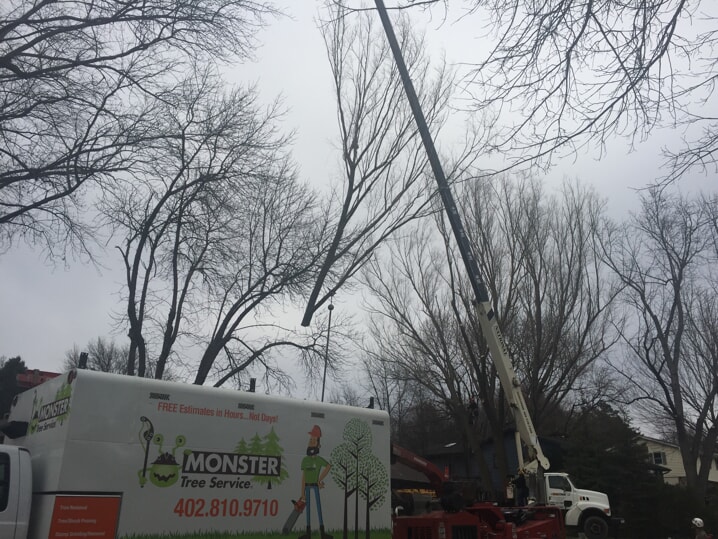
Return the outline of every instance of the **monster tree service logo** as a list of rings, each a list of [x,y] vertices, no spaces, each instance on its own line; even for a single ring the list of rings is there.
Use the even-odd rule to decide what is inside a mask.
[[[273,429],[263,438],[255,434],[249,444],[241,439],[233,452],[182,450],[182,464],[178,460],[177,449],[184,447],[187,439],[182,435],[176,436],[174,448],[170,451],[163,450],[164,435],[155,433],[154,425],[149,418],[141,416],[140,440],[144,453],[143,467],[138,472],[139,483],[142,488],[148,480],[157,487],[169,487],[179,482],[180,488],[218,488],[251,489],[254,483],[265,484],[269,489],[274,484],[282,482],[288,475],[282,460],[283,450]],[[150,452],[151,444],[157,445],[157,457],[150,463]]]
[[[69,415],[72,390],[72,383],[76,376],[76,371],[72,370],[67,375],[67,381],[58,389],[52,402],[44,404],[42,397],[38,397],[37,390],[35,390],[32,407],[31,418],[29,426],[29,434],[32,434],[54,428],[58,425],[62,425]]]

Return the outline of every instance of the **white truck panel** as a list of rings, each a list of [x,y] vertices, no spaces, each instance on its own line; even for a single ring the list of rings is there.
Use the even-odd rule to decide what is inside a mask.
[[[278,533],[284,525],[302,493],[302,467],[311,435],[320,432],[318,461],[321,470],[327,463],[332,466],[319,491],[325,531],[337,536],[343,532],[345,516],[353,534],[356,470],[364,479],[358,501],[358,523],[363,528],[369,510],[371,529],[390,529],[389,458],[389,420],[386,412],[228,390],[83,371],[74,371],[21,394],[9,420],[29,422],[28,434],[11,442],[30,449],[34,476],[31,539],[67,537],[68,531],[91,533],[93,537],[165,536],[170,534],[259,532]],[[314,494],[310,501],[310,524],[317,538],[320,526]],[[298,518],[292,534],[298,536],[306,531],[306,509]]]
[[[21,448],[10,447],[0,451],[0,539],[25,539],[28,531],[30,515],[29,509],[30,505],[31,491],[29,487],[31,480],[30,456],[28,452]]]

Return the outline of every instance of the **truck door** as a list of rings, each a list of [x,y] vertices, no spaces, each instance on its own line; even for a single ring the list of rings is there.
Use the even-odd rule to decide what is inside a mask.
[[[548,502],[557,506],[568,509],[572,503],[572,488],[571,484],[565,476],[548,475],[547,480]]]
[[[29,453],[21,448],[0,446],[0,537],[11,539],[26,539],[28,531],[31,496],[31,478]]]
[[[17,496],[13,493],[11,496],[11,481],[13,474],[11,468],[11,455],[5,451],[0,451],[0,537],[15,538],[17,509],[16,504]],[[9,503],[12,498],[13,503]]]

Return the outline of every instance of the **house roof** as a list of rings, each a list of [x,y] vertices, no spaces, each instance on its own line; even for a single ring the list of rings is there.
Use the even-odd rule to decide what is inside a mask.
[[[16,375],[16,381],[18,386],[24,389],[28,389],[60,375],[60,373],[46,371],[42,371],[37,369],[31,370],[28,369],[25,373],[20,373]]]
[[[678,444],[664,440],[643,435],[639,435],[639,440],[646,442],[650,442],[670,447],[678,449],[679,448]]]
[[[645,442],[649,442],[678,450],[680,450],[679,445],[675,443],[650,437],[643,435],[639,435],[639,439]],[[718,452],[714,452],[713,455],[718,457]]]

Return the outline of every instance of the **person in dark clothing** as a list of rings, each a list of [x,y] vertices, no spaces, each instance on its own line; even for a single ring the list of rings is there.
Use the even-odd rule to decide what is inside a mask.
[[[514,482],[516,501],[517,507],[526,506],[528,502],[529,489],[524,470],[520,468]]]

